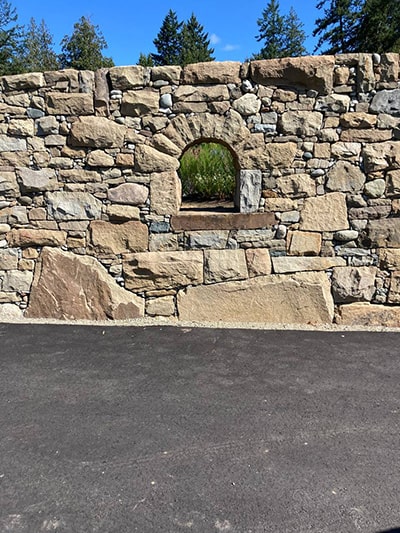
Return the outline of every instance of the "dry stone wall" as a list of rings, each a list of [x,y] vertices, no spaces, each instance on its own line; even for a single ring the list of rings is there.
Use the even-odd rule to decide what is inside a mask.
[[[119,67],[93,72],[69,70],[2,77],[0,97],[0,316],[72,319],[127,319],[143,316],[172,316],[185,320],[258,321],[262,322],[366,324],[396,326],[400,325],[400,110],[399,55],[349,54],[238,63],[203,63],[181,67]],[[202,141],[217,141],[229,147],[237,166],[236,213],[203,213],[182,211],[181,185],[178,173],[180,156],[189,146]]]

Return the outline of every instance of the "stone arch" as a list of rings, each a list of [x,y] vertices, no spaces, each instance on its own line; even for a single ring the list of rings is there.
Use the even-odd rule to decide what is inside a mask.
[[[216,138],[211,137],[209,138],[200,138],[195,140],[187,145],[181,153],[180,161],[184,154],[193,147],[198,145],[210,143],[214,143],[222,146],[227,149],[232,159],[233,164],[235,169],[235,181],[234,194],[232,200],[232,206],[236,209],[234,210],[239,210],[239,196],[238,192],[240,185],[240,174],[241,170],[238,157],[234,149],[226,142],[220,140]],[[182,197],[182,199],[181,208],[185,203]],[[179,177],[180,175],[178,170]]]

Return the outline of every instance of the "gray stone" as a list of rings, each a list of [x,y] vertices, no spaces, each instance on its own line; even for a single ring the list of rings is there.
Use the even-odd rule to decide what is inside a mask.
[[[366,177],[360,169],[360,168],[347,161],[339,161],[327,172],[327,182],[326,186],[328,191],[353,192],[361,192],[366,181]]]
[[[367,182],[364,187],[364,194],[370,198],[378,198],[382,197],[385,191],[385,188],[386,184],[384,179],[378,179]]]
[[[30,290],[33,278],[33,273],[29,271],[8,270],[3,273],[5,274],[0,274],[1,284],[1,290],[5,292],[14,292],[14,291],[23,293],[30,292]]]
[[[262,180],[262,172],[259,170],[241,170],[239,177],[239,190],[236,192],[239,193],[239,209],[241,213],[249,213],[256,212],[258,209],[261,196]]]
[[[342,230],[344,231],[339,231],[334,234],[334,240],[341,242],[347,242],[352,241],[357,239],[359,235],[359,232],[354,230]]]
[[[188,232],[187,236],[189,248],[194,249],[203,249],[207,248],[218,249],[222,249],[226,248],[229,234],[229,230],[220,230],[218,231],[198,231]]]
[[[172,96],[170,93],[166,93],[160,96],[160,107],[163,108],[171,108],[173,104],[172,100]]]
[[[0,271],[11,270],[17,270],[18,260],[18,250],[10,248],[12,249],[6,249],[0,250]]]
[[[98,219],[101,217],[102,203],[91,194],[82,192],[56,192],[54,193],[46,193],[48,215],[58,221],[77,220]]]
[[[19,152],[19,151],[23,152],[27,150],[26,140],[21,138],[16,138],[8,137],[5,135],[0,135],[0,152]]]
[[[237,111],[242,115],[246,116],[255,114],[259,112],[261,106],[261,102],[256,95],[252,94],[246,94],[241,97],[233,102],[233,108]]]
[[[377,92],[372,101],[370,107],[370,112],[374,113],[379,114],[383,113],[395,116],[400,116],[400,89],[396,89],[392,90],[384,90]]]
[[[332,279],[332,292],[336,303],[348,303],[362,301],[370,302],[375,291],[375,285],[376,267],[343,267],[341,268],[334,268]]]

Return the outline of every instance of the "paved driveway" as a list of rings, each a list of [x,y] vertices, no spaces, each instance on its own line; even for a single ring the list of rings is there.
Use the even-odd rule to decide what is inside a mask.
[[[399,333],[231,330],[164,327],[110,327],[0,324],[0,532],[37,533],[45,531],[122,533],[215,532],[255,533],[268,532],[377,532],[400,526],[400,340]]]

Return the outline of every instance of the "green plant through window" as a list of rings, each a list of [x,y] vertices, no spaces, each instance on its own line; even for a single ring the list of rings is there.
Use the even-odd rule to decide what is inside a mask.
[[[202,201],[211,200],[233,200],[236,182],[236,170],[234,161],[231,153],[228,148],[220,144],[212,142],[204,142],[192,146],[185,151],[180,161],[180,170],[179,172],[182,183],[182,192],[183,200],[198,200]]]

